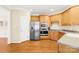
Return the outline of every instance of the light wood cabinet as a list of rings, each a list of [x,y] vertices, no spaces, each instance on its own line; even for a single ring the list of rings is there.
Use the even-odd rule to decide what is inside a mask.
[[[57,32],[51,32],[51,38],[50,36],[51,40],[56,40],[57,42],[59,35],[58,37],[59,33]]]
[[[79,6],[77,6],[70,9],[70,18],[73,26],[74,25],[79,25]]]
[[[50,34],[49,38],[51,39],[49,40],[53,40],[56,41],[60,39],[65,33],[60,32],[56,31],[51,31]]]
[[[66,11],[62,13],[62,19],[61,24],[64,25],[79,25],[79,6],[74,6],[76,7],[73,7]]]
[[[61,44],[59,44],[59,52],[62,53],[79,53],[79,49],[76,49],[71,47],[67,45]]]
[[[50,16],[51,24],[55,22],[58,22],[61,26],[62,14],[56,14],[58,15],[54,15]]]
[[[49,40],[49,37],[47,36],[40,36],[40,39],[43,40]]]
[[[39,21],[39,19],[40,21],[39,16],[31,16],[31,21]]]
[[[49,27],[50,25],[50,19],[48,15],[41,15],[39,16],[40,18],[40,23],[47,23]]]
[[[70,14],[70,10],[68,10],[63,13],[62,14],[62,18],[61,23],[63,26],[70,25],[71,25],[71,21],[70,17],[71,19]]]
[[[40,22],[47,22],[49,18],[49,16],[44,15],[40,15]]]
[[[31,16],[31,21],[40,21],[40,23],[47,23],[49,27],[51,22],[50,21],[50,17],[46,15],[41,15],[39,16]]]

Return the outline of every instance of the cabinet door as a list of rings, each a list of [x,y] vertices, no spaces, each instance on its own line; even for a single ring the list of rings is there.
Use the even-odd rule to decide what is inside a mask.
[[[51,40],[55,40],[56,41],[60,39],[65,33],[59,32],[51,32],[50,37]]]
[[[70,16],[72,23],[72,25],[79,25],[79,6],[77,6],[70,9]]]
[[[56,15],[50,16],[51,22],[52,23],[56,22],[60,24],[61,26],[62,14],[58,14]]]
[[[40,16],[40,22],[42,23],[43,22],[47,22],[47,19],[45,17],[47,16]]]
[[[53,40],[57,41],[59,37],[59,32],[51,32],[51,40]]]
[[[39,16],[31,16],[31,21],[39,21]]]
[[[70,13],[70,10],[68,10],[64,12],[62,16],[62,19],[61,24],[64,25],[71,25]]]
[[[49,40],[48,36],[40,36],[40,39],[43,40]]]
[[[79,25],[79,6],[75,6],[77,7],[72,7],[72,8],[68,10],[61,14],[64,14],[62,15],[63,17],[62,22],[61,20],[62,25]]]
[[[53,32],[50,32],[50,37],[49,35],[50,40],[54,40],[54,36]]]
[[[49,27],[50,25],[50,20],[49,16],[43,15],[41,15],[40,18],[40,22],[43,23],[47,23]]]
[[[59,37],[59,33],[57,32],[53,32],[53,40],[56,40],[57,41]]]

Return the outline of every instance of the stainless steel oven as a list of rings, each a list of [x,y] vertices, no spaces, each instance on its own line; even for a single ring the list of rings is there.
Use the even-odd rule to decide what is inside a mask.
[[[40,35],[43,36],[48,36],[48,31],[40,31]]]
[[[40,31],[40,35],[43,36],[47,36],[48,34],[48,24],[46,23],[41,23]]]

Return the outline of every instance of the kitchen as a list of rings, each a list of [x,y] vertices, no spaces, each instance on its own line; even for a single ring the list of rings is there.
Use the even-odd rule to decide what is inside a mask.
[[[79,6],[73,6],[68,9],[62,12],[55,15],[32,15],[31,18],[31,22],[39,22],[39,24],[36,28],[39,26],[39,28],[38,33],[41,33],[39,34],[38,35],[38,40],[50,40],[55,41],[59,43],[59,52],[79,52],[78,50],[79,46],[79,35],[78,37],[79,33],[79,29],[78,31],[79,27],[79,15],[78,17],[79,11]],[[42,29],[42,30],[39,29],[43,28]]]
[[[1,45],[0,48],[0,52],[11,52],[11,53],[13,52],[32,53],[32,52],[35,53],[35,52],[38,53],[78,53],[79,51],[79,15],[78,17],[79,13],[79,6],[77,5],[25,5],[21,6],[17,5],[13,6],[8,5],[10,6],[5,5],[7,6],[0,6],[1,7],[0,12],[2,12],[2,14],[0,16],[1,18],[0,23],[1,27],[4,23],[5,26],[0,29],[4,30],[0,32],[1,39],[0,40],[1,43],[0,44]],[[4,18],[4,22],[3,20]],[[5,49],[3,49],[4,47]],[[6,51],[4,50],[6,49]]]

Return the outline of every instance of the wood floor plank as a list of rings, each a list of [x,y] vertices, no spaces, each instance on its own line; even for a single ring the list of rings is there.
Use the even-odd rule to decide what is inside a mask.
[[[72,53],[70,52],[74,53],[72,52],[77,53],[79,52],[79,50],[78,49],[72,48],[68,46],[59,44],[57,44],[57,41],[50,40],[46,40],[32,41],[25,41],[21,43],[15,43],[7,44],[7,39],[5,38],[1,38],[0,41],[0,53],[8,53],[6,52],[11,53],[59,53],[57,52],[66,53]]]
[[[50,53],[48,52],[52,53],[52,52],[56,53],[58,50],[58,48],[56,47],[58,47],[56,42],[55,41],[47,40],[42,40],[38,41],[26,41],[20,44],[12,44],[8,47],[10,47],[10,52],[15,52],[28,53],[39,53],[37,52],[42,53],[42,52],[45,53]]]

